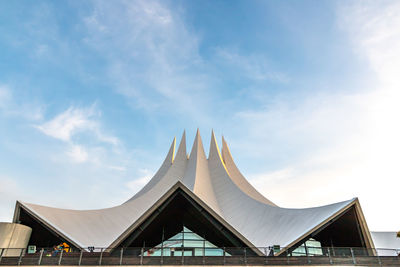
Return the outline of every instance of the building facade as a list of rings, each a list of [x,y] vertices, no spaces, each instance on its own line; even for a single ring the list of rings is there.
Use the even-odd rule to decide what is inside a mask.
[[[177,256],[216,255],[233,255],[243,253],[239,248],[246,248],[245,253],[257,255],[290,253],[292,255],[300,254],[311,249],[317,254],[325,247],[346,247],[375,248],[359,202],[356,198],[324,206],[302,209],[293,209],[280,207],[262,195],[247,181],[235,164],[226,142],[222,138],[222,150],[219,149],[214,133],[212,132],[208,158],[205,153],[199,131],[197,132],[190,154],[186,150],[186,138],[184,132],[176,152],[176,142],[175,137],[163,163],[151,180],[134,196],[121,205],[111,208],[95,210],[74,210],[49,207],[17,201],[13,222],[25,225],[32,229],[28,244],[40,247],[50,247],[62,242],[67,243],[71,248],[84,249],[94,249],[101,248],[111,251],[117,248],[143,248],[135,252],[151,255]]]

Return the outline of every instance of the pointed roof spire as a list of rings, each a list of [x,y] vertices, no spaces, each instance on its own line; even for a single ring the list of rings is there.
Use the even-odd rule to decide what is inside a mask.
[[[225,154],[228,153],[230,154],[228,155],[231,155],[230,151],[225,139],[224,138],[223,134],[222,137],[222,156],[225,163]]]
[[[172,163],[174,159],[175,150],[176,142],[176,137],[174,137],[174,138],[171,145],[168,153],[164,161],[163,166],[166,163]]]
[[[183,159],[187,159],[186,144],[186,134],[184,129],[182,136],[177,152],[175,155],[174,161]]]
[[[190,155],[189,159],[195,156],[196,157],[200,156],[204,156],[205,159],[205,154],[203,145],[202,140],[200,134],[199,128],[197,128],[197,130],[195,138]]]
[[[211,133],[211,137],[209,153],[209,158],[216,156],[220,153],[219,150],[219,149],[216,139],[213,129],[212,129]]]
[[[209,154],[209,158],[208,158],[210,162],[214,162],[220,165],[222,165],[227,173],[228,175],[229,173],[224,163],[218,146],[215,135],[213,130],[212,129],[210,147]]]
[[[187,168],[184,176],[183,183],[197,195],[208,205],[214,209],[217,213],[221,212],[214,192],[213,185],[211,180],[208,161],[205,154],[203,145],[199,129],[197,129],[196,135],[187,165]]]
[[[221,155],[223,160],[226,165],[228,165],[228,162],[233,163],[234,166],[236,167],[235,163],[232,156],[228,145],[223,135],[222,138],[222,146]]]
[[[186,171],[184,177],[184,184],[193,190],[196,182],[199,182],[197,178],[202,177],[202,175],[199,176],[199,173],[204,173],[208,177],[208,170],[207,161],[204,150],[199,130],[198,128],[197,131],[189,158]]]

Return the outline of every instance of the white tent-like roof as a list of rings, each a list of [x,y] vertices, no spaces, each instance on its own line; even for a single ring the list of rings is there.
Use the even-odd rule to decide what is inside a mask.
[[[367,241],[367,247],[374,247],[357,198],[325,206],[302,209],[291,209],[279,207],[259,193],[242,175],[235,164],[225,140],[222,140],[222,154],[220,152],[213,132],[212,134],[209,155],[207,159],[203,146],[199,131],[197,131],[196,137],[189,157],[186,151],[186,140],[184,132],[176,154],[175,149],[176,142],[175,137],[163,163],[151,180],[135,195],[123,204],[111,208],[95,210],[79,210],[61,209],[37,205],[18,201],[13,221],[17,222],[21,208],[59,235],[78,247],[84,248],[89,246],[113,248],[117,246],[169,196],[178,188],[182,189],[247,245],[251,247],[264,247],[278,244],[282,247],[290,247],[334,218],[342,214],[351,207],[355,207],[359,218],[363,234]]]

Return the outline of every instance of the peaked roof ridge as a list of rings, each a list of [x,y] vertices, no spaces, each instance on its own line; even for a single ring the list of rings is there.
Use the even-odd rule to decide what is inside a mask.
[[[187,159],[186,144],[186,133],[184,129],[179,146],[174,158],[174,162],[173,163],[175,163],[175,161],[181,160],[183,159]]]
[[[223,136],[222,137],[222,156],[224,164],[227,170],[232,181],[245,193],[252,198],[263,203],[268,205],[277,206],[277,205],[268,199],[254,188],[242,174],[236,165],[230,152],[230,150]]]
[[[205,153],[203,144],[199,129],[198,127],[196,133],[196,135],[193,144],[192,149],[190,154],[189,159],[193,156],[192,155],[196,157],[202,157],[206,158],[206,154]]]
[[[198,167],[198,163],[199,153],[200,151],[200,158],[202,155],[202,151],[205,158],[205,156],[204,151],[202,143],[200,133],[198,128],[196,134],[196,135],[189,155],[186,167],[186,169],[182,178],[182,183],[191,190],[194,191],[195,182],[196,178],[196,172]],[[199,148],[200,145],[200,150]]]
[[[195,193],[205,202],[217,212],[220,213],[220,209],[215,195],[212,183],[210,176],[209,166],[204,149],[202,140],[199,129],[197,129],[196,135],[191,152],[189,158],[185,174],[183,179],[183,183],[190,189]]]

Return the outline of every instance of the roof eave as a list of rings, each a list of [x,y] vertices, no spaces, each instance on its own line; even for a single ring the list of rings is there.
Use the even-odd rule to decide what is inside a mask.
[[[17,200],[16,204],[14,214],[13,222],[18,223],[20,215],[20,209],[22,208],[30,215],[35,219],[43,224],[56,234],[64,238],[73,245],[78,248],[84,249],[84,246],[77,241],[73,239],[46,220],[36,212],[28,206]]]
[[[347,210],[353,206],[355,206],[356,210],[357,218],[358,218],[360,223],[361,223],[361,227],[364,239],[365,239],[367,248],[374,248],[373,243],[366,221],[362,212],[360,204],[358,200],[358,198],[354,198],[353,200],[336,212],[314,227],[310,230],[306,232],[290,243],[283,248],[284,249],[280,251],[275,255],[277,256],[281,255],[289,249],[295,245],[303,239],[310,235],[317,230],[322,227],[331,220],[341,215],[347,211]]]

